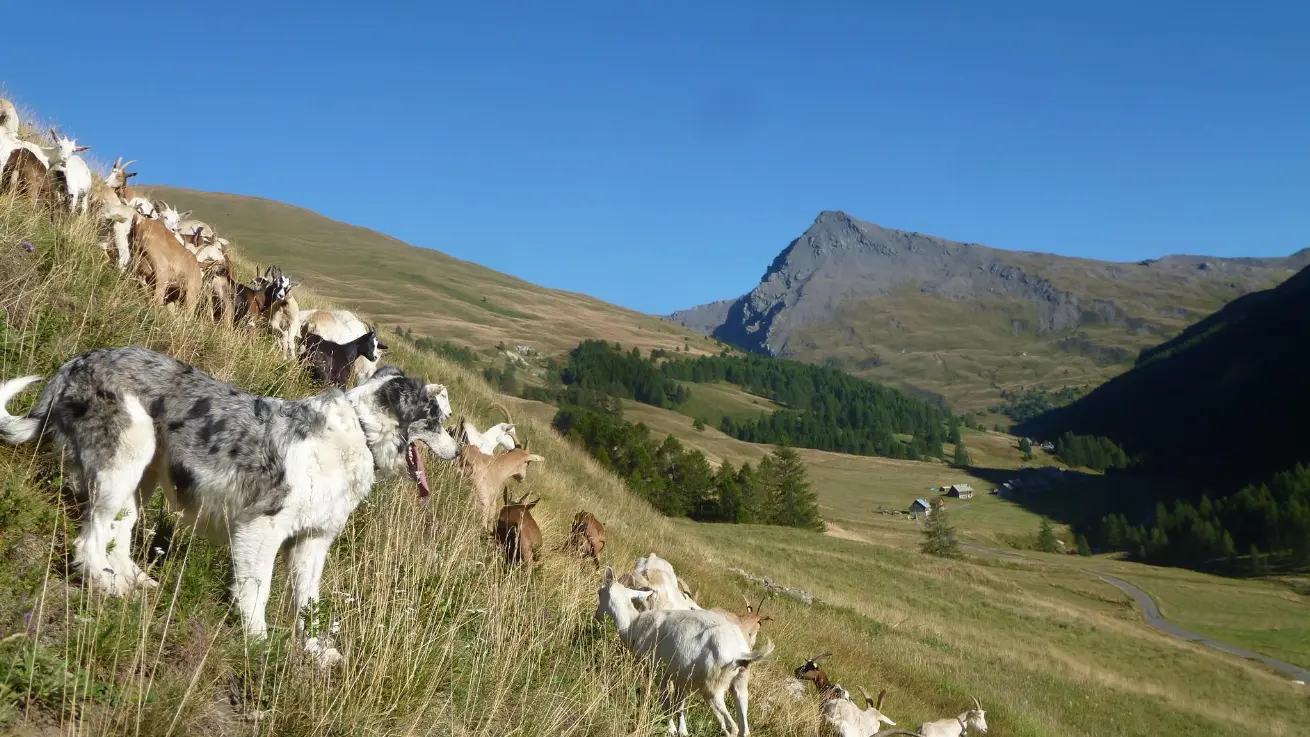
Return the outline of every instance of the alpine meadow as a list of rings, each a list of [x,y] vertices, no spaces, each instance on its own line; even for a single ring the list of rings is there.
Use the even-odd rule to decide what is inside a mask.
[[[194,178],[126,149],[142,139],[97,117],[100,80],[73,89],[96,103],[33,111],[46,97],[0,87],[0,734],[269,737],[653,737],[663,735],[790,737],[1225,737],[1305,735],[1310,725],[1310,454],[1301,427],[1310,408],[1310,248],[1191,256],[1186,236],[1158,244],[1176,254],[1120,262],[1079,242],[1060,255],[959,241],[860,220],[860,205],[888,223],[909,206],[856,182],[888,192],[985,168],[999,192],[1037,159],[969,159],[970,140],[924,139],[960,160],[906,168],[890,131],[910,115],[925,136],[964,114],[990,139],[1040,152],[1049,142],[997,126],[995,105],[961,100],[954,112],[850,82],[900,31],[847,49],[842,100],[813,73],[809,99],[765,58],[797,59],[790,42],[762,43],[771,11],[742,8],[729,33],[703,8],[722,58],[709,64],[695,31],[632,16],[605,59],[645,59],[610,70],[594,55],[615,8],[550,32],[478,15],[453,24],[389,22],[388,44],[366,39],[374,20],[264,18],[294,56],[295,83],[271,87],[247,64],[277,65],[181,8],[166,9],[202,59],[185,60],[213,93],[172,89],[171,62],[144,76],[131,38],[112,65],[170,93],[132,103],[149,135],[217,162],[239,148],[213,122],[245,95],[269,114],[250,124],[287,145],[260,170]],[[494,182],[499,223],[472,207],[462,233],[509,241],[527,227],[562,270],[546,274],[483,258],[437,234],[423,247],[335,217],[448,196],[453,181],[472,199]],[[525,50],[504,62],[516,85],[476,82],[487,57],[469,57],[462,105],[437,93],[426,60],[504,32]],[[665,307],[544,286],[597,281],[619,266],[664,290]],[[723,88],[708,97],[624,102],[627,88],[658,86],[683,65]],[[290,151],[331,162],[360,210],[308,196],[327,185],[287,164]],[[804,177],[786,167],[828,156],[854,119],[863,145],[882,147],[876,177],[857,150]],[[710,251],[748,252],[777,257],[736,287]],[[733,72],[735,62],[788,91],[799,110],[777,110]],[[1048,180],[1026,175],[1071,202],[1125,179]],[[542,141],[579,122],[566,143],[498,155],[496,130]],[[914,82],[970,65],[922,57],[909,70],[869,72]],[[956,228],[972,205],[942,189],[930,215]],[[690,119],[686,142],[633,123]],[[585,215],[547,213],[577,189],[590,193]],[[302,140],[275,111],[309,103]],[[669,221],[694,250],[650,246]],[[697,306],[681,278],[729,297]],[[1063,224],[1060,213],[1036,197],[1033,222]],[[1054,103],[1034,96],[1027,116],[1055,121]],[[307,189],[289,202],[216,190],[252,192]],[[712,215],[688,216],[678,201],[714,199]],[[804,204],[803,221],[770,211],[778,199]],[[437,214],[417,208],[407,225],[428,234]],[[1066,88],[1024,68],[1029,89]],[[301,33],[349,62],[323,62]],[[584,258],[560,243],[608,243]],[[542,205],[519,210],[522,190],[536,190]],[[555,57],[577,45],[582,67]],[[641,33],[679,44],[647,49]],[[803,16],[787,11],[789,39]],[[371,70],[367,86],[347,66]]]

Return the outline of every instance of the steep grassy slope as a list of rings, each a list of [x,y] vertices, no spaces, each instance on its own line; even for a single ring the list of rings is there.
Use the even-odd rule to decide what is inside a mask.
[[[997,401],[1002,390],[1031,386],[1096,385],[1128,368],[1140,349],[1151,346],[1244,293],[1274,286],[1310,261],[1310,248],[1288,258],[1232,259],[1174,256],[1135,265],[1003,250],[881,227],[838,212],[823,212],[810,228],[777,256],[754,291],[730,303],[718,302],[672,314],[671,320],[753,350],[814,362],[835,362],[852,373],[943,395],[954,408],[982,409]]]
[[[279,265],[314,290],[358,307],[388,327],[409,327],[420,334],[484,349],[503,341],[510,346],[524,344],[544,353],[564,353],[586,338],[600,338],[646,349],[693,347],[698,351],[714,349],[713,342],[690,330],[580,294],[544,288],[426,248],[418,248],[374,231],[332,220],[305,209],[256,197],[211,193],[167,187],[146,188],[181,210],[192,209],[230,238],[252,262]]]
[[[1310,452],[1303,440],[1303,424],[1310,411],[1310,388],[1306,368],[1310,361],[1310,271],[1309,267],[1276,288],[1242,297],[1168,341],[1143,353],[1138,365],[1071,405],[1042,415],[1021,430],[1050,437],[1065,431],[1110,436],[1132,453],[1143,456],[1147,468],[1168,476],[1190,480],[1225,493],[1243,484],[1263,481],[1276,472],[1310,460]]]
[[[610,628],[593,625],[596,577],[587,564],[552,554],[535,572],[504,572],[487,537],[470,522],[471,506],[456,472],[430,463],[435,495],[421,504],[408,484],[380,484],[334,547],[322,588],[346,663],[321,674],[298,653],[280,566],[270,613],[277,632],[267,646],[243,647],[222,584],[227,568],[224,552],[179,530],[164,561],[152,567],[161,588],[129,599],[102,599],[65,577],[62,564],[78,508],[60,495],[59,465],[45,450],[0,447],[0,728],[84,734],[311,735],[654,735],[662,732],[647,673],[622,652]],[[949,562],[887,547],[789,530],[706,526],[664,519],[569,444],[531,420],[520,429],[545,462],[520,487],[544,496],[539,512],[548,547],[563,540],[571,513],[582,507],[596,511],[610,526],[609,562],[628,567],[636,555],[656,550],[670,558],[707,605],[736,606],[740,593],[761,590],[727,570],[733,566],[817,593],[817,605],[776,598],[766,634],[779,648],[758,670],[751,690],[755,734],[812,736],[817,705],[812,698],[763,714],[784,673],[816,650],[839,651],[830,666],[843,683],[891,688],[890,713],[903,724],[959,712],[972,694],[984,702],[995,735],[1292,735],[1310,723],[1304,690],[1248,664],[1160,636],[1143,627],[1115,593],[1085,576],[1002,561]],[[297,367],[282,362],[271,340],[142,307],[140,291],[106,266],[83,223],[56,222],[0,204],[1,376],[50,372],[68,357],[91,347],[135,343],[165,350],[249,390],[299,397],[309,390]],[[481,379],[398,340],[389,358],[411,371],[449,384],[456,411],[485,421],[496,398]],[[706,709],[692,708],[693,734],[714,734]],[[11,410],[26,409],[34,392],[27,392]],[[152,512],[142,527],[164,523]]]

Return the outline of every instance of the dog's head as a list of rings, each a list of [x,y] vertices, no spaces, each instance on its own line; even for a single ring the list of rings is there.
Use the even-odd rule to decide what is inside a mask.
[[[376,385],[377,408],[394,418],[398,437],[397,450],[403,450],[409,476],[419,484],[420,497],[426,497],[429,491],[418,443],[426,444],[440,459],[453,460],[458,453],[458,444],[442,425],[448,414],[449,402],[443,388],[434,396],[434,385],[426,385],[419,379],[407,376],[394,366],[384,366],[377,371],[366,384]]]

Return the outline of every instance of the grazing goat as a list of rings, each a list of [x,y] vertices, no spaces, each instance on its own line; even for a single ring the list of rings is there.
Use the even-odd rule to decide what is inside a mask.
[[[838,699],[850,700],[850,694],[838,684],[831,683],[825,670],[817,664],[819,660],[832,654],[824,652],[813,656],[793,672],[793,677],[802,682],[807,681],[813,683],[819,695],[821,700]]]
[[[623,643],[635,654],[654,658],[660,665],[661,690],[669,717],[669,734],[675,734],[675,711],[677,734],[686,735],[685,702],[691,691],[700,692],[725,735],[746,737],[751,733],[747,718],[750,665],[768,656],[773,650],[772,641],[752,650],[738,628],[715,613],[702,610],[637,610],[635,603],[655,595],[654,591],[629,589],[615,579],[613,569],[607,566],[598,593],[597,621],[612,618]],[[734,696],[740,729],[727,708],[725,698],[730,687]]]
[[[647,556],[638,559],[632,573],[623,575],[622,581],[625,585],[635,588],[648,588],[654,591],[654,595],[642,600],[638,607],[644,610],[702,610],[676,575],[671,563],[652,552]]]
[[[881,709],[887,693],[885,689],[879,694],[876,704],[863,687],[859,687],[866,703],[866,709],[861,710],[851,699],[830,699],[825,701],[821,708],[822,733],[836,737],[869,737],[879,731],[881,724],[896,726],[894,721],[884,715]],[[902,734],[913,734],[906,732]]]
[[[36,155],[23,147],[11,152],[3,169],[5,173],[0,183],[0,191],[8,191],[20,195],[25,195],[34,207],[42,200],[52,197],[54,192],[50,185],[48,169]]]
[[[986,733],[988,729],[985,719],[985,713],[976,697],[972,697],[976,706],[955,717],[920,724],[917,731],[923,737],[964,737],[972,733]]]
[[[174,288],[189,314],[193,312],[202,296],[203,282],[201,270],[194,257],[179,244],[174,236],[160,222],[137,215],[133,220],[129,238],[133,250],[138,254],[137,265],[139,276],[154,287],[153,305],[160,306],[166,304],[169,288]]]
[[[294,342],[312,333],[330,341],[344,344],[364,334],[370,329],[351,312],[343,310],[314,309],[300,312],[297,317],[297,324],[293,327],[292,348],[298,354]],[[361,381],[368,379],[376,370],[376,362],[360,357],[355,364],[356,377]]]
[[[519,448],[498,456],[484,454],[474,446],[466,445],[461,448],[459,456],[461,469],[468,475],[473,487],[474,502],[484,522],[489,521],[495,512],[493,506],[497,490],[501,489],[511,477],[523,482],[530,465],[535,462],[544,462],[543,456],[528,453],[525,449]]]
[[[605,546],[605,532],[603,524],[591,512],[583,510],[576,513],[573,519],[568,540],[566,546],[591,558],[597,570],[599,570],[599,558]]]
[[[754,608],[743,594],[743,599],[746,604],[746,614],[739,614],[720,608],[714,608],[710,610],[720,614],[734,623],[741,629],[749,644],[753,647],[762,623],[774,619],[770,616],[761,616],[759,612],[767,596],[767,593]]]
[[[94,181],[89,167],[83,159],[76,154],[90,149],[90,146],[77,146],[76,140],[61,136],[51,127],[50,134],[56,143],[50,160],[51,172],[57,181],[63,185],[63,192],[69,211],[87,213],[89,208],[89,197]]]
[[[513,450],[516,446],[516,426],[509,422],[502,422],[488,428],[485,432],[479,431],[472,421],[461,417],[457,428],[452,432],[462,444],[475,446],[483,453],[489,455],[494,454],[497,447],[502,447],[507,450]],[[509,412],[505,411],[507,418]]]
[[[503,490],[504,506],[500,509],[495,528],[495,538],[504,550],[507,565],[522,563],[531,566],[536,558],[536,554],[542,544],[542,535],[540,529],[531,514],[531,510],[541,499],[526,502],[528,493],[515,502],[510,501],[507,486]]]
[[[343,388],[348,386],[352,367],[356,358],[361,356],[376,362],[379,349],[385,349],[386,345],[379,342],[375,330],[371,330],[363,335],[345,344],[334,343],[314,334],[309,335],[303,344],[304,358],[309,365],[313,378],[321,384]]]

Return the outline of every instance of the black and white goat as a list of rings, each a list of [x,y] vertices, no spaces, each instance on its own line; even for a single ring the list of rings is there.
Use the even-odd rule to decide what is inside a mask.
[[[309,365],[313,378],[320,383],[344,388],[348,386],[352,369],[357,358],[362,356],[370,361],[377,361],[379,349],[386,350],[387,346],[379,341],[375,329],[371,329],[363,335],[345,344],[334,343],[312,333],[306,336],[303,342],[303,358]]]

